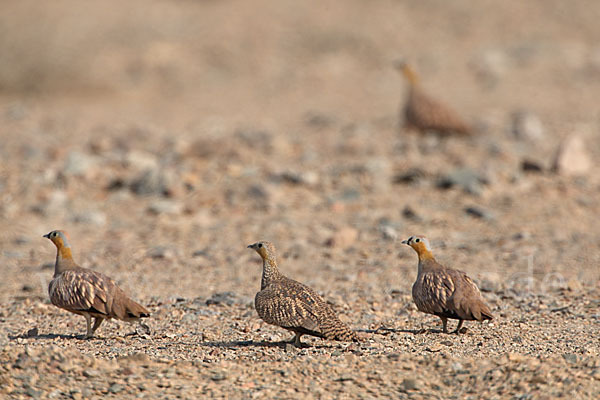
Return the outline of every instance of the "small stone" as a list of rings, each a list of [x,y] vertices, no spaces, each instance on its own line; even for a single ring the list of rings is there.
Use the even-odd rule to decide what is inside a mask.
[[[96,166],[97,162],[96,158],[94,157],[78,151],[73,151],[68,154],[63,170],[63,173],[68,176],[85,176]]]
[[[132,150],[127,153],[124,160],[126,166],[138,170],[150,170],[158,167],[158,162],[156,156],[150,153],[136,150]]]
[[[443,348],[441,345],[436,343],[426,348],[426,351],[433,352],[433,353],[438,352],[440,352]]]
[[[106,214],[100,211],[96,210],[91,210],[89,211],[81,212],[76,214],[71,217],[72,222],[79,224],[92,225],[101,227],[105,225],[107,221]]]
[[[386,240],[395,240],[398,238],[398,234],[395,228],[389,225],[383,225],[379,227],[380,233],[381,231],[382,237]]]
[[[572,279],[567,282],[567,287],[569,291],[574,292],[578,292],[582,290],[583,289],[583,285],[582,284],[579,280],[573,279]]]
[[[512,132],[515,137],[520,140],[526,140],[535,141],[543,139],[545,135],[543,125],[538,116],[531,112],[523,110],[520,110],[513,113],[512,118]]]
[[[30,397],[36,399],[41,397],[42,393],[42,391],[40,390],[36,390],[33,388],[30,387],[26,389],[26,394]]]
[[[92,378],[100,376],[102,374],[98,371],[93,369],[87,369],[83,371],[83,374],[85,377]]]
[[[575,364],[578,360],[578,356],[576,354],[570,353],[565,353],[567,354],[563,354],[563,357],[567,362]]]
[[[544,172],[544,168],[540,162],[535,161],[531,159],[523,159],[521,162],[521,170],[525,172],[538,173]]]
[[[358,238],[358,230],[351,227],[345,227],[338,230],[326,241],[326,245],[332,247],[346,248],[351,246]]]
[[[481,219],[487,220],[489,221],[494,220],[494,217],[492,213],[480,207],[476,206],[469,206],[464,209],[464,210],[466,214],[476,218]]]
[[[223,371],[219,371],[214,373],[213,373],[211,377],[211,380],[217,382],[223,381],[227,379],[227,374]]]
[[[311,171],[301,172],[300,173],[288,171],[281,174],[280,176],[282,180],[291,184],[312,186],[317,184],[319,181],[319,177],[317,173]]]
[[[285,345],[285,349],[286,353],[295,353],[299,350],[294,344],[290,343],[286,343]]]
[[[131,191],[137,195],[152,195],[169,196],[173,194],[173,191],[171,187],[171,182],[173,182],[174,178],[162,168],[158,167],[152,169],[146,170],[141,173],[134,179],[130,185]]]
[[[402,216],[407,219],[414,221],[420,221],[422,218],[418,215],[416,211],[409,206],[407,206],[409,205],[405,206],[402,212]]]
[[[525,356],[517,353],[514,353],[510,352],[512,353],[507,353],[506,358],[507,356],[508,361],[518,363],[525,361]]]
[[[148,364],[151,361],[149,356],[145,353],[139,352],[138,353],[134,353],[121,358],[121,360],[128,361],[136,363],[144,364]]]
[[[208,258],[209,256],[209,249],[207,248],[205,249],[203,249],[197,250],[192,253],[192,257],[199,257]]]
[[[418,380],[417,380],[413,378],[405,378],[402,383],[402,389],[405,391],[409,391],[418,390],[420,385]]]
[[[336,122],[334,117],[320,112],[314,111],[309,111],[304,117],[304,121],[306,125],[312,128],[319,129],[323,129],[327,128],[331,126]]]
[[[136,327],[136,329],[135,330],[137,335],[142,337],[146,338],[150,337],[151,333],[151,329],[148,325],[143,323],[139,323]]]
[[[38,329],[39,328],[35,327],[28,330],[25,336],[28,337],[34,337],[38,336]]]
[[[251,185],[246,191],[246,195],[251,198],[261,201],[265,202],[269,200],[270,196],[270,194],[266,187],[263,185],[258,184],[254,185]]]
[[[581,136],[576,134],[572,134],[562,141],[557,151],[553,165],[553,169],[556,173],[567,176],[580,175],[586,174],[592,167],[592,161],[587,151],[585,142]]]
[[[222,305],[222,304],[230,306],[235,304],[239,302],[238,296],[233,292],[227,291],[229,292],[222,292],[213,294],[210,298],[206,300],[206,305]]]
[[[396,175],[393,179],[393,183],[400,184],[409,184],[416,183],[420,181],[425,177],[425,173],[422,169],[418,168],[411,168]]]
[[[176,256],[175,255],[174,251],[169,247],[163,246],[155,246],[148,251],[147,256],[154,259],[172,259]]]
[[[115,383],[111,385],[108,390],[109,392],[115,394],[121,392],[124,388],[124,386],[120,384],[116,383]]]
[[[474,68],[475,72],[482,82],[491,87],[497,84],[500,80],[507,72],[509,64],[509,59],[505,51],[501,49],[495,49],[491,48],[481,52],[476,57],[470,64]]]
[[[438,180],[437,187],[443,189],[448,189],[457,186],[463,189],[465,192],[476,195],[480,195],[483,189],[483,186],[490,182],[476,171],[470,168],[459,168],[444,176]]]
[[[177,201],[171,200],[158,200],[149,205],[148,212],[158,215],[163,214],[169,214],[173,215],[180,214],[183,210],[182,204]]]
[[[526,231],[521,231],[523,232],[518,232],[511,236],[511,239],[514,240],[518,241],[519,240],[527,240],[531,238],[531,234],[530,233]]]

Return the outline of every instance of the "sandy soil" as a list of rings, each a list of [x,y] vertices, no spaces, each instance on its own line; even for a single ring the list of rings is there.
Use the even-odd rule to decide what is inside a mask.
[[[596,166],[600,155],[597,94],[600,90],[600,6],[593,1],[470,2],[465,0],[312,2],[175,1],[81,2],[62,0],[50,8],[31,1],[0,5],[0,52],[11,60],[0,65],[0,341],[0,396],[11,398],[179,397],[286,398],[598,398],[600,394],[600,174]],[[273,240],[279,251],[281,272],[318,290],[363,339],[361,343],[340,343],[305,337],[306,349],[285,345],[291,334],[261,322],[252,305],[260,283],[261,262],[246,245],[261,239]],[[103,324],[97,338],[83,341],[84,319],[51,306],[46,289],[53,272],[55,249],[42,235],[53,229],[68,230],[78,264],[104,272],[152,311],[150,336],[120,321]],[[497,319],[490,323],[467,323],[467,334],[442,335],[438,318],[417,312],[409,293],[418,265],[415,253],[399,242],[415,233],[429,236],[439,262],[466,271],[480,286]],[[391,64],[399,55],[413,61],[427,90],[450,104],[478,129],[474,138],[439,140],[402,130],[398,112],[407,88]],[[592,167],[575,174],[551,170],[558,147],[573,134],[585,143],[572,157],[591,159]],[[514,128],[517,113],[528,122]]]

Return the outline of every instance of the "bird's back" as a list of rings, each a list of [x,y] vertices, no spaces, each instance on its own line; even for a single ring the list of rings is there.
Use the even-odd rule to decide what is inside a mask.
[[[62,272],[56,275],[49,284],[49,294],[52,304],[75,313],[86,312],[94,316],[106,318],[115,318],[127,321],[149,316],[149,311],[139,304],[129,298],[116,284],[110,277],[95,271],[88,269],[77,267]]]
[[[416,86],[411,86],[407,102],[404,109],[405,122],[407,126],[422,131],[434,131],[442,135],[453,134],[469,135],[473,132],[466,122],[451,108],[447,105],[431,97]]]
[[[474,320],[492,319],[493,317],[489,308],[484,302],[479,290],[473,281],[462,271],[445,267],[434,260],[421,260],[421,270],[413,286],[412,291],[413,299],[419,310],[428,313],[447,318]]]
[[[255,306],[259,315],[265,322],[302,333],[324,338],[338,340],[358,340],[357,335],[337,317],[335,313],[319,294],[309,287],[292,279],[282,276],[281,278],[269,283],[264,289],[257,293],[255,300]]]

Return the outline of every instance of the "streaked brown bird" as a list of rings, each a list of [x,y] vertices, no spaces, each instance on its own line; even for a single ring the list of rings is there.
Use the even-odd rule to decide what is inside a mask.
[[[89,338],[93,336],[95,332],[104,320],[114,318],[129,322],[137,321],[141,318],[147,317],[151,314],[146,308],[132,300],[120,289],[112,279],[98,272],[79,267],[73,260],[71,248],[65,232],[59,230],[55,230],[43,236],[53,242],[57,250],[54,276],[49,285],[49,296],[51,301],[55,306],[85,317],[87,329],[85,337]],[[91,321],[94,316],[94,323],[92,328]]]
[[[396,68],[403,74],[409,85],[409,90],[407,99],[403,108],[404,124],[404,128],[412,130],[416,130],[420,132],[433,132],[441,136],[458,135],[470,135],[473,133],[472,129],[458,114],[458,113],[447,105],[429,95],[422,89],[417,75],[413,68],[406,61],[402,60],[395,63]]]
[[[447,334],[447,319],[458,319],[458,326],[454,332],[459,334],[464,320],[476,320],[481,321],[494,319],[490,309],[486,304],[477,286],[464,272],[446,267],[437,262],[432,253],[428,239],[422,236],[413,236],[401,242],[413,248],[418,253],[418,273],[417,278],[412,288],[412,297],[419,311],[440,317],[443,324],[443,332]]]
[[[255,307],[259,316],[266,322],[286,329],[295,333],[293,342],[296,347],[302,347],[300,339],[302,335],[310,335],[330,340],[347,341],[359,341],[358,335],[339,319],[331,307],[327,304],[323,298],[312,289],[303,284],[288,278],[280,273],[277,264],[275,245],[266,241],[261,241],[250,245],[247,247],[255,250],[263,259],[263,268],[261,284],[261,289],[255,296]]]

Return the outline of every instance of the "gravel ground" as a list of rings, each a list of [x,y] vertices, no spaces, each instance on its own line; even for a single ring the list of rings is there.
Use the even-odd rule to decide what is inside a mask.
[[[497,2],[487,1],[368,2],[287,4],[266,0],[257,8],[239,0],[216,2],[135,1],[124,5],[65,1],[47,9],[29,1],[2,5],[0,49],[14,59],[0,68],[0,398],[91,398],[106,397],[191,398],[512,398],[517,399],[600,398],[600,389],[600,186],[597,94],[600,90],[598,5],[592,1]],[[260,285],[261,261],[246,245],[263,239],[273,241],[279,250],[281,272],[316,289],[363,339],[360,343],[340,343],[305,337],[302,350],[287,344],[291,333],[261,322],[253,308],[253,298]],[[150,333],[114,320],[102,325],[96,338],[84,341],[85,319],[52,306],[46,296],[55,258],[55,247],[41,236],[54,228],[69,231],[76,262],[112,276],[124,290],[151,310]],[[478,283],[496,318],[489,323],[466,322],[466,334],[442,334],[439,318],[417,312],[409,293],[417,270],[417,255],[400,241],[414,234],[427,234],[439,262],[465,271]],[[400,54],[414,61],[427,88],[456,107],[479,131],[474,138],[441,140],[399,130],[398,108],[406,89],[391,63]]]

